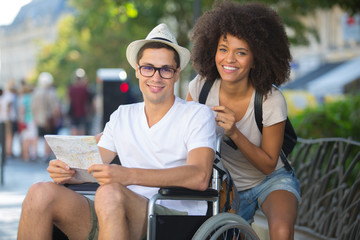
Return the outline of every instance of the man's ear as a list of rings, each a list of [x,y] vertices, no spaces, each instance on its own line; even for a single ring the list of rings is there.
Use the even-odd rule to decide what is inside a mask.
[[[139,79],[139,66],[137,63],[135,69],[136,78]]]
[[[179,80],[179,76],[181,71],[181,67],[180,67],[176,70],[175,77],[175,81],[173,82],[177,82]]]

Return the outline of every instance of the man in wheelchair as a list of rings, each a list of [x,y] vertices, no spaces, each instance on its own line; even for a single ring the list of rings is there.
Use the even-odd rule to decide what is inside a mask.
[[[190,56],[189,50],[178,45],[176,39],[165,24],[160,24],[152,30],[144,40],[138,40],[129,44],[126,53],[127,59],[136,72],[144,102],[128,105],[121,105],[111,116],[109,121],[106,125],[98,145],[104,164],[92,165],[88,170],[98,181],[100,186],[97,190],[93,201],[63,186],[64,183],[79,183],[73,178],[75,171],[59,160],[50,161],[48,171],[54,182],[36,183],[30,189],[23,203],[18,235],[18,239],[51,239],[54,224],[71,239],[141,239],[146,235],[148,199],[157,192],[159,187],[173,186],[199,190],[207,189],[211,175],[216,141],[214,115],[208,107],[192,102],[187,102],[174,95],[174,84],[178,80],[180,72],[188,63]],[[207,204],[203,201],[159,201],[154,210],[162,214],[206,214]],[[109,164],[117,154],[122,165]]]

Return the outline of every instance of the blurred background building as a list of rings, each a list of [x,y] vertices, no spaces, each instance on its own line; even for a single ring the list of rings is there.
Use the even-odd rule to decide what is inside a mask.
[[[360,18],[359,14],[352,15],[336,5],[329,9],[317,9],[308,14],[304,14],[298,19],[308,27],[315,30],[305,35],[310,44],[298,46],[292,45],[291,50],[293,57],[291,81],[282,87],[287,97],[289,104],[296,110],[300,110],[307,106],[321,102],[349,91],[359,91],[360,67]],[[38,52],[45,43],[55,43],[58,35],[58,23],[63,16],[69,14],[74,15],[76,11],[67,5],[70,0],[34,0],[22,7],[16,18],[10,25],[0,26],[0,87],[5,86],[6,82],[13,80],[19,82],[24,79],[35,79]],[[144,13],[149,14],[143,9],[136,9],[136,5],[130,5],[125,1],[118,9],[120,15],[118,22],[126,21],[126,27],[140,30],[139,21],[145,25],[150,23],[142,22],[145,17]],[[178,95],[183,98],[186,96],[188,82],[191,78],[190,73],[176,90]],[[168,21],[171,26],[181,25],[171,12],[169,16],[161,16],[156,21]],[[119,55],[127,45],[127,39],[120,39],[114,43],[118,44],[118,58],[124,57]],[[96,68],[111,68],[115,66],[99,66],[105,63],[106,59],[101,60]],[[164,1],[165,7],[164,11],[169,11],[172,1]],[[121,29],[123,26],[119,24],[120,30],[129,35],[136,30]],[[200,2],[196,0],[190,7],[195,15],[195,8],[200,7],[194,3]],[[115,67],[127,68],[126,62],[121,62]],[[293,36],[292,28],[288,28],[288,35]],[[96,69],[90,70],[86,71],[95,73]],[[184,19],[184,24],[190,25]],[[182,39],[184,34],[178,34]],[[133,18],[132,22],[127,22],[131,20],[125,20]],[[177,27],[181,30],[184,26]],[[148,5],[150,1],[145,1]],[[106,54],[107,50],[102,50]]]
[[[14,80],[18,82],[29,77],[33,74],[36,67],[38,53],[42,46],[47,43],[52,43],[56,40],[58,33],[57,25],[62,16],[66,14],[74,14],[73,10],[66,5],[66,0],[34,0],[22,7],[15,19],[10,25],[0,26],[0,87],[5,86],[8,81]]]
[[[308,46],[294,46],[290,49],[294,58],[291,75],[292,81],[285,85],[282,89],[291,90],[287,94],[293,103],[289,103],[297,106],[297,108],[302,108],[308,105],[313,105],[317,102],[321,102],[328,101],[345,93],[359,91],[360,69],[360,15],[351,16],[347,13],[337,6],[329,10],[316,10],[314,16],[309,16],[302,18],[307,26],[314,26],[318,34],[318,40],[312,36],[309,37],[310,43]]]

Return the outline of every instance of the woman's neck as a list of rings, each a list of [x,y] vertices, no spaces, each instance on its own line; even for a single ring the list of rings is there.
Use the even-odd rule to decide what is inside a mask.
[[[240,99],[247,98],[250,94],[250,97],[254,89],[250,81],[233,82],[223,81],[222,80],[220,87],[220,94],[223,94],[227,96],[227,98],[233,98]]]

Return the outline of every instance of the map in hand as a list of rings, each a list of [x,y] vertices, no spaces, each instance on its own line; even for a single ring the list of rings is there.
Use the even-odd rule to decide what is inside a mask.
[[[45,139],[54,153],[57,159],[62,161],[69,165],[69,167],[75,169],[77,173],[76,172],[75,178],[86,182],[98,182],[93,176],[86,171],[91,165],[96,164],[102,164],[100,153],[94,136],[78,136],[56,135],[44,135]]]

